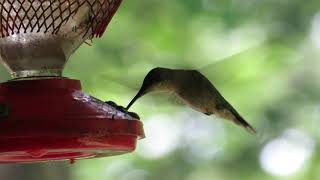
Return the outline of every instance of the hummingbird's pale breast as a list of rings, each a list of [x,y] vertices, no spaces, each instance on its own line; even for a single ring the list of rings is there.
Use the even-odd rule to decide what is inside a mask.
[[[175,86],[173,81],[171,80],[164,80],[164,81],[157,83],[152,86],[149,87],[147,91],[150,92],[175,92],[177,87]]]

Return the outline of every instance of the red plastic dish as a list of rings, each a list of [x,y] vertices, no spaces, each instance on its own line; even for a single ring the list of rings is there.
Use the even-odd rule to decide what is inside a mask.
[[[80,82],[76,80],[57,78],[55,79],[29,80],[13,81],[0,84],[0,163],[36,162],[40,161],[61,160],[70,159],[72,163],[75,159],[100,157],[116,155],[131,152],[135,149],[137,139],[144,137],[143,126],[140,120],[134,118],[99,100],[85,94],[81,90]]]

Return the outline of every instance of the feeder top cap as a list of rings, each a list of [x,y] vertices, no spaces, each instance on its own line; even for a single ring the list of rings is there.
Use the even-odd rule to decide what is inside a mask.
[[[114,14],[120,5],[121,0],[22,0],[1,0],[0,5],[0,59],[5,66],[14,78],[21,77],[51,75],[61,75],[62,70],[68,58],[85,40],[97,37],[101,37]]]

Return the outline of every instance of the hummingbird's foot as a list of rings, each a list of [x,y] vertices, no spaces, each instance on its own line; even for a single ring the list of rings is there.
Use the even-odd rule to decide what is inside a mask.
[[[124,113],[125,113],[136,119],[140,120],[140,118],[137,113],[131,112],[128,111],[125,107],[121,106],[117,106],[117,109]]]
[[[122,112],[127,113],[128,112],[126,108],[122,106],[116,106],[116,109],[120,110]]]
[[[117,104],[115,102],[111,101],[108,101],[104,102],[111,106],[116,108],[117,106]]]
[[[134,118],[140,120],[140,118],[138,114],[133,112],[128,112],[129,115]]]
[[[104,103],[107,103],[109,105],[122,112],[129,115],[130,116],[136,119],[140,120],[140,118],[137,113],[131,112],[128,111],[125,107],[117,105],[115,102],[111,101],[107,101]],[[114,119],[114,116],[112,116],[112,119]]]
[[[204,114],[208,116],[212,115],[214,113],[210,112],[205,112]]]

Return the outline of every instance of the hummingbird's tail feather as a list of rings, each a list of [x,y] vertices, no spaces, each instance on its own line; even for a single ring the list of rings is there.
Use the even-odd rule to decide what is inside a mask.
[[[254,128],[239,115],[240,114],[235,111],[231,113],[235,116],[235,117],[233,121],[235,123],[245,128],[249,133],[255,134],[258,132],[254,129],[256,128]]]
[[[256,134],[257,133],[256,129],[251,126],[250,124],[245,121],[241,122],[240,125],[244,127],[248,132],[252,134]]]

